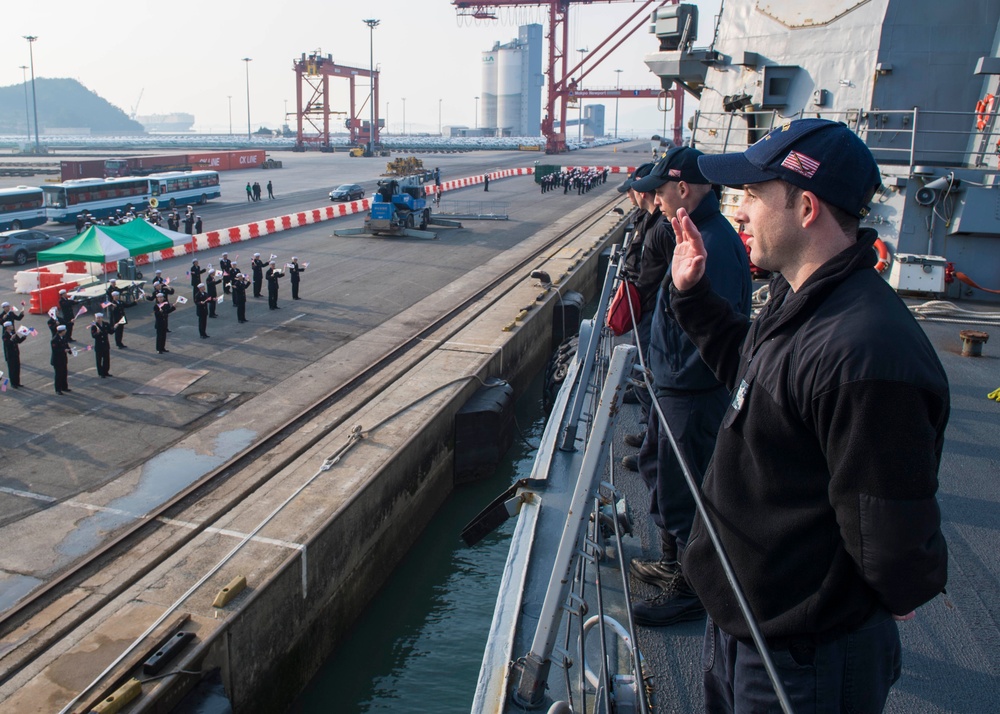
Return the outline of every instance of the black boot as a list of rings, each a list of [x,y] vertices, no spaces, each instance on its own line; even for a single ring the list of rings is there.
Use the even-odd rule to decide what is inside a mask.
[[[635,623],[640,626],[659,627],[671,625],[676,623],[701,619],[705,616],[705,610],[698,597],[682,574],[678,574],[655,598],[634,603],[632,609]]]
[[[672,534],[662,529],[659,529],[661,544],[661,557],[655,560],[648,560],[632,559],[630,566],[630,572],[636,579],[665,589],[672,580],[680,575],[680,569],[676,539]]]

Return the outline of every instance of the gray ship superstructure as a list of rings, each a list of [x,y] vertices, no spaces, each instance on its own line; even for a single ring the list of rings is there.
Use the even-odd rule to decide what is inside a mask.
[[[708,43],[697,43],[697,6],[665,5],[654,12],[651,25],[660,49],[645,59],[667,89],[680,82],[701,103],[691,122],[691,144],[708,153],[743,151],[773,128],[803,116],[844,121],[864,139],[879,162],[883,184],[862,224],[879,232],[879,268],[917,316],[949,376],[952,412],[939,473],[942,528],[949,546],[949,591],[920,608],[915,620],[900,628],[904,651],[903,676],[890,693],[886,714],[934,714],[994,711],[998,682],[998,531],[995,527],[997,443],[995,351],[980,360],[963,357],[960,337],[1000,323],[995,305],[958,304],[929,297],[997,299],[982,288],[1000,288],[1000,129],[997,125],[1000,0],[861,0],[727,0]],[[519,480],[470,526],[470,530],[517,515],[471,712],[632,713],[657,712],[684,714],[702,710],[702,621],[661,628],[636,628],[628,602],[654,595],[627,572],[631,557],[656,557],[658,536],[645,516],[648,494],[642,481],[619,470],[624,430],[633,435],[643,419],[618,397],[630,367],[606,330],[589,321],[581,331],[579,354],[569,362],[529,479]],[[604,316],[613,286],[618,251],[613,252],[595,315]],[[727,188],[724,210],[734,217],[741,192]],[[908,449],[906,438],[886,448]]]
[[[700,47],[696,37],[697,7],[691,4],[663,7],[654,12],[651,30],[659,39],[660,51],[648,55],[645,62],[667,88],[677,82],[701,102],[690,126],[692,145],[707,153],[741,151],[779,124],[801,117],[821,117],[845,122],[865,140],[883,169],[884,185],[864,223],[876,229],[889,254],[885,276],[899,291],[984,299],[990,295],[953,278],[953,271],[987,287],[1000,288],[1000,193],[997,175],[1000,133],[996,118],[1000,60],[998,56],[1000,3],[990,0],[823,0],[732,0],[725,2],[710,43]],[[732,209],[738,199],[733,193],[727,202]]]

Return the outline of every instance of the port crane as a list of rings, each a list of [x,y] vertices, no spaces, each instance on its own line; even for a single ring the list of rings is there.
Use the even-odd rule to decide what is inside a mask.
[[[546,140],[546,153],[553,154],[566,152],[566,139],[567,107],[569,100],[589,96],[578,87],[585,77],[589,74],[639,29],[647,24],[649,14],[654,7],[676,4],[677,0],[604,0],[609,3],[629,1],[640,6],[578,63],[569,68],[569,7],[593,4],[593,0],[491,0],[487,1],[453,0],[457,13],[478,20],[496,20],[500,9],[530,6],[548,6],[548,56],[546,72],[548,90],[541,130]],[[676,146],[682,143],[683,100],[684,94],[680,86],[666,90],[651,90],[664,100],[663,111],[668,111],[671,103],[674,111],[673,139]],[[628,89],[603,89],[600,97],[627,98],[650,95],[648,90],[643,93]]]

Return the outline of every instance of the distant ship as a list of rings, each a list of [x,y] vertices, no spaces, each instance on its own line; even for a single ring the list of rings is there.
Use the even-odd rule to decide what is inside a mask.
[[[146,131],[152,133],[183,133],[190,132],[195,120],[195,116],[187,113],[170,113],[172,114],[140,116],[134,118],[142,125]]]

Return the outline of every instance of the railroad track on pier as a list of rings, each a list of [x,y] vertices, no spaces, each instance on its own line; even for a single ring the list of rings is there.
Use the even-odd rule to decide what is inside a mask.
[[[216,526],[219,520],[300,457],[316,447],[326,436],[352,419],[360,407],[344,411],[341,406],[347,397],[364,388],[380,394],[419,359],[436,349],[488,308],[488,304],[476,305],[489,295],[494,300],[514,288],[502,286],[516,276],[524,276],[545,256],[554,254],[596,225],[621,199],[602,200],[585,218],[545,241],[469,294],[458,297],[440,315],[399,340],[378,357],[243,452],[189,486],[38,589],[0,616],[0,638],[18,643],[2,656],[1,687],[95,614],[203,532]],[[60,604],[60,599],[80,599],[76,593],[93,574],[123,558],[132,557],[130,567],[113,585],[83,605]],[[172,540],[168,549],[150,549],[143,559],[134,558],[140,543],[153,537],[166,522],[185,521],[198,524]],[[31,630],[28,622],[49,612],[68,613],[24,642],[17,638],[18,629]],[[225,489],[227,497],[192,519],[184,514]],[[299,433],[303,426],[319,420],[324,426],[307,434]],[[281,445],[281,458],[263,458],[275,454]],[[263,461],[267,466],[253,469]]]

